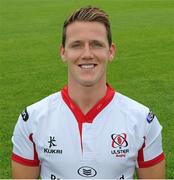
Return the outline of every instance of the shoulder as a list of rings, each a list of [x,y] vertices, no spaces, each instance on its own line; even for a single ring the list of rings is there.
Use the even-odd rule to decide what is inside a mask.
[[[121,112],[122,111],[124,113],[134,115],[138,117],[147,117],[147,116],[149,112],[149,108],[146,106],[137,101],[134,100],[118,92],[116,92],[115,99],[115,101],[117,105]]]
[[[115,95],[115,100],[114,100],[116,107],[120,113],[121,113],[124,118],[123,118],[126,122],[126,124],[128,124],[136,130],[137,136],[138,134],[142,137],[147,135],[145,134],[148,134],[149,130],[152,129],[152,126],[156,126],[156,130],[160,131],[161,130],[161,126],[160,126],[156,116],[155,115],[148,107],[122,94],[117,92]]]
[[[30,105],[27,107],[28,111],[30,111],[30,112],[42,110],[42,111],[47,109],[50,108],[51,108],[56,105],[60,103],[61,99],[61,94],[60,92],[56,92],[56,93],[50,95],[35,103]]]
[[[44,98],[39,101],[28,106],[22,111],[21,115],[20,115],[23,120],[27,122],[29,121],[32,122],[36,120],[38,118],[36,117],[44,116],[42,115],[46,114],[52,110],[56,107],[58,107],[59,104],[61,104],[61,94],[60,92],[56,92],[56,93],[50,95]]]

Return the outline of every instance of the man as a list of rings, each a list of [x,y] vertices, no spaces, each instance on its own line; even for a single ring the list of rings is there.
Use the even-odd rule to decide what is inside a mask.
[[[112,42],[110,26],[107,14],[104,11],[94,7],[86,7],[74,12],[64,23],[62,44],[60,51],[61,57],[68,67],[68,83],[61,91],[50,96],[26,108],[20,116],[14,131],[12,139],[13,143],[12,168],[12,172],[13,178],[36,178],[40,177],[46,179],[71,179],[91,178],[98,179],[119,179],[132,178],[136,168],[138,178],[165,178],[165,162],[162,148],[161,131],[161,127],[155,115],[146,107],[114,91],[112,87],[106,82],[106,70],[108,62],[112,61],[116,51],[115,46]]]

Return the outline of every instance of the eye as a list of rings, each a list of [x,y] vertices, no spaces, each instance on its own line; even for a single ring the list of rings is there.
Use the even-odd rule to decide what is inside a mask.
[[[81,48],[82,46],[82,44],[78,42],[74,42],[76,43],[72,43],[70,46],[70,48],[77,49],[77,48]]]
[[[81,46],[78,44],[74,44],[70,47],[75,48]]]
[[[93,44],[91,44],[93,48],[102,48],[103,46],[103,44],[101,42],[95,41],[93,42],[91,43]]]

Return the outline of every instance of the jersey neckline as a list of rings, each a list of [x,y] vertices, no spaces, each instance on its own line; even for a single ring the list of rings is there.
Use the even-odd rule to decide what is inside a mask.
[[[96,103],[87,113],[88,114],[84,114],[81,110],[74,102],[70,97],[68,93],[68,86],[63,86],[65,87],[61,90],[61,94],[64,101],[73,113],[78,123],[92,123],[95,117],[110,103],[114,96],[115,92],[113,88],[108,84],[106,84],[107,86],[107,90],[105,96]]]

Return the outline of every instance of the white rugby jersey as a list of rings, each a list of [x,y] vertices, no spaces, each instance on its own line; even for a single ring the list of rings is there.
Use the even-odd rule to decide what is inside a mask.
[[[13,150],[12,159],[20,164],[31,166],[41,166],[40,178],[51,179],[81,179],[85,178],[104,179],[120,179],[133,178],[135,167],[140,168],[144,168],[152,166],[164,159],[162,147],[161,132],[162,128],[154,114],[146,107],[115,91],[108,85],[107,93],[85,116],[82,112],[69,97],[67,87],[64,87],[61,91],[49,96],[42,100],[28,107],[22,112],[16,125],[12,139],[13,145]]]

